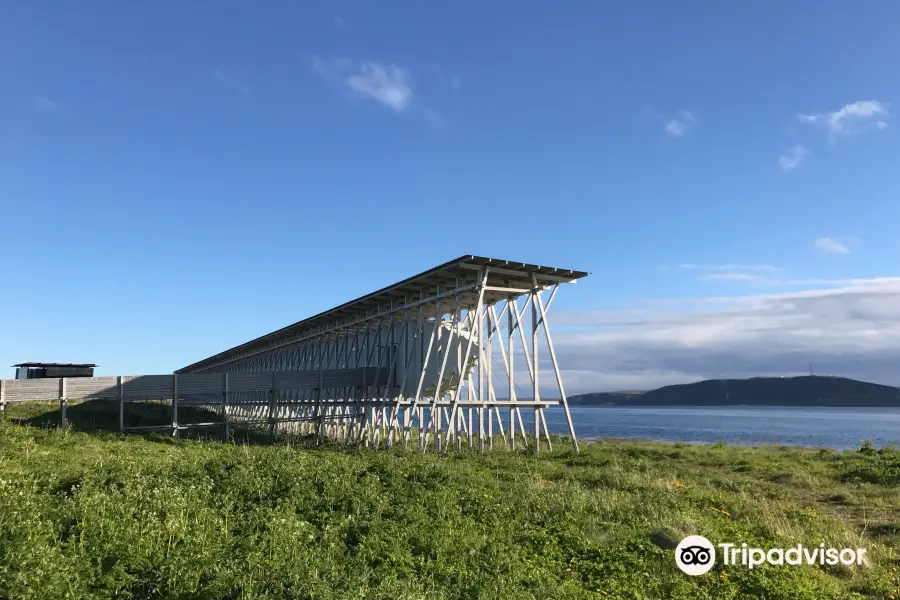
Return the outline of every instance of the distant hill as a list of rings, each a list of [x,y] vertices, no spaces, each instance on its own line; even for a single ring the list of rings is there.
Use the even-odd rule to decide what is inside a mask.
[[[657,405],[723,406],[734,405],[759,406],[771,405],[783,406],[900,407],[900,389],[888,386],[839,377],[823,376],[801,376],[797,377],[766,377],[743,379],[709,380],[688,384],[672,385],[645,392],[627,391],[592,393],[573,396],[569,398],[570,405],[607,405],[646,406]]]

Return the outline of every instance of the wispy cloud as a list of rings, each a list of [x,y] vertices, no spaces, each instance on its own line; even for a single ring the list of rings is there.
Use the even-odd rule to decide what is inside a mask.
[[[327,59],[317,56],[313,56],[313,68],[324,77],[341,85],[358,95],[375,101],[399,113],[406,111],[413,101],[413,78],[409,71],[404,68],[390,64],[385,64],[369,60],[353,60],[342,58],[333,58]]]
[[[795,145],[779,157],[779,164],[782,170],[793,170],[799,166],[810,152],[807,148],[802,145]]]
[[[38,96],[34,99],[37,107],[43,110],[54,111],[62,109],[63,107],[62,103],[53,100],[44,96]]]
[[[798,115],[798,120],[803,123],[813,124],[825,128],[832,143],[842,136],[857,134],[875,130],[882,130],[887,127],[890,114],[885,104],[875,100],[865,100],[846,104],[836,111],[813,113],[802,113]]]
[[[816,250],[825,254],[844,255],[851,253],[851,247],[847,241],[837,239],[829,237],[822,237],[814,240],[814,246]]]
[[[366,95],[398,112],[404,111],[408,106],[412,97],[411,78],[407,70],[391,65],[383,65],[372,62],[363,62],[360,68],[360,72],[347,78],[346,82],[349,87],[360,94]]]
[[[679,265],[679,268],[689,270],[714,271],[759,271],[776,272],[782,270],[774,265],[766,264],[729,264],[711,265],[689,264],[687,263]]]
[[[709,280],[721,281],[744,282],[761,282],[770,280],[771,276],[755,273],[735,272],[724,271],[720,272],[715,272],[705,275],[705,278]]]
[[[838,286],[860,283],[855,279],[830,279],[803,277],[793,273],[788,269],[766,264],[733,264],[709,265],[681,264],[678,268],[696,273],[699,280],[752,285],[786,289],[809,288],[828,286]],[[850,238],[837,243],[845,245],[850,248],[859,241],[855,238]]]
[[[691,131],[697,125],[698,121],[695,115],[688,111],[681,110],[675,117],[668,120],[664,128],[665,132],[672,138],[676,139],[682,137]]]
[[[253,92],[251,88],[244,78],[233,73],[219,69],[215,69],[212,74],[216,80],[229,87],[239,92],[244,95],[249,95]]]
[[[632,388],[642,389],[709,378],[803,373],[812,362],[815,371],[895,384],[900,382],[895,365],[900,361],[900,277],[839,282],[825,289],[785,293],[723,298],[700,298],[674,312],[642,311],[633,315],[611,314],[607,311],[580,311],[571,315],[561,312],[550,320],[555,327],[566,324],[553,337],[569,393]]]
[[[334,22],[336,26],[343,29],[347,26],[345,21],[341,15],[335,14],[334,17]]]
[[[784,279],[784,275],[781,269],[769,264],[735,264],[705,265],[683,264],[679,268],[698,272],[700,279],[709,281],[728,282],[761,284],[766,283],[772,283]]]

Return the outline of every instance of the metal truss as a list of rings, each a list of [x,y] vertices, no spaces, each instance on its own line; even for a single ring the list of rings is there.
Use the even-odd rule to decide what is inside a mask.
[[[578,444],[551,335],[548,312],[560,286],[588,274],[471,256],[465,256],[398,284],[177,371],[181,374],[301,371],[311,375],[328,372],[333,376],[291,391],[272,388],[271,394],[225,392],[220,403],[227,421],[267,421],[271,433],[288,424],[300,432],[338,440],[360,442],[373,447],[415,443],[424,451],[431,448],[441,453],[464,444],[484,451],[493,447],[497,435],[508,449],[552,447],[544,409],[561,404],[565,414],[569,436],[576,453]],[[540,393],[541,363],[548,367],[558,389],[558,398],[543,400]],[[533,411],[533,431],[527,432],[521,411]],[[531,390],[521,390],[517,382],[517,367],[520,379],[527,381]],[[349,374],[343,381],[332,375],[344,370]],[[209,399],[197,398],[196,404],[212,404]],[[549,364],[539,356],[545,349]]]

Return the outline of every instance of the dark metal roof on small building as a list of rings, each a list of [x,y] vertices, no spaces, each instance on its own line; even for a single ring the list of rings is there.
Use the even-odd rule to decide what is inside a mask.
[[[67,363],[55,363],[33,362],[26,362],[23,363],[12,365],[12,367],[39,367],[37,368],[51,367],[86,368],[93,368],[98,366],[95,364]]]

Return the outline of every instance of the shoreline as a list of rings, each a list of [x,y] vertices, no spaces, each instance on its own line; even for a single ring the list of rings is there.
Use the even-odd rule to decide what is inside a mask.
[[[862,443],[855,447],[848,446],[841,448],[798,444],[766,442],[756,443],[741,443],[694,441],[666,440],[642,438],[602,437],[578,437],[578,443],[603,445],[642,444],[648,444],[700,446],[716,446],[721,444],[726,447],[747,448],[781,448],[792,449],[796,448],[813,451],[827,450],[837,452],[855,452],[861,447]],[[899,443],[887,443],[873,446],[877,449],[892,447],[898,447]]]

